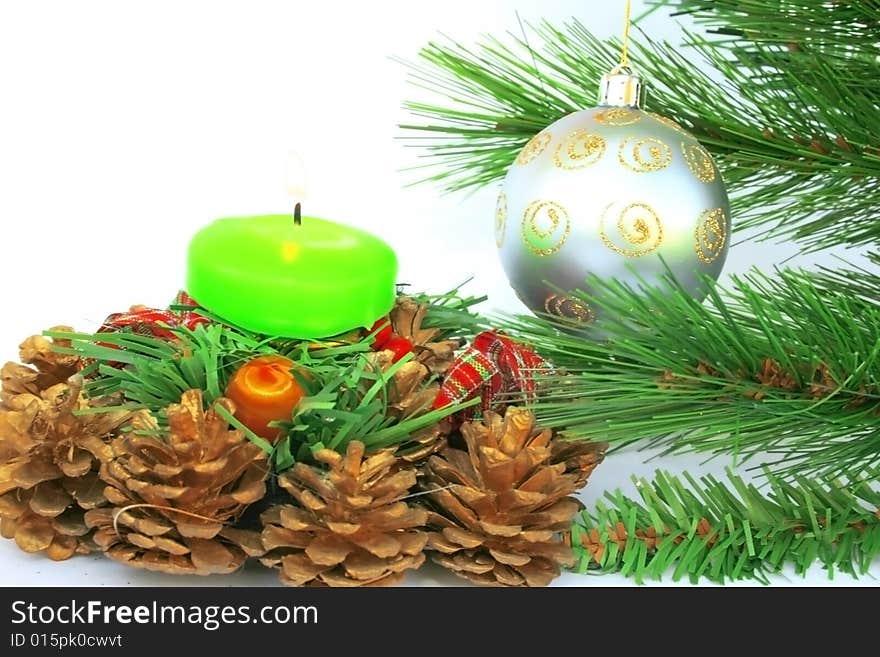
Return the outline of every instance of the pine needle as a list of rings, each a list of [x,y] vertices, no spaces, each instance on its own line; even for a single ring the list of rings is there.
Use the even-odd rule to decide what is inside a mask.
[[[701,0],[664,1],[671,11],[689,12],[716,33],[710,37],[683,31],[686,42],[682,47],[652,41],[645,33],[633,37],[632,62],[649,81],[648,109],[671,118],[691,131],[716,157],[730,189],[736,230],[757,229],[763,237],[776,240],[795,239],[810,251],[837,245],[865,245],[880,241],[876,210],[880,202],[880,153],[875,135],[880,116],[876,81],[880,75],[880,59],[875,55],[880,9],[872,2],[825,3],[808,0],[728,0],[708,3]],[[450,41],[430,43],[420,53],[418,63],[406,63],[412,84],[433,93],[436,100],[405,103],[414,120],[402,126],[406,140],[426,150],[422,181],[434,181],[451,191],[482,186],[502,178],[520,149],[537,132],[570,112],[593,106],[599,77],[614,66],[621,45],[615,40],[599,40],[578,20],[557,27],[545,21],[530,29],[529,37],[486,38],[472,48]]]
[[[90,412],[124,409],[148,409],[163,426],[165,407],[179,402],[182,394],[190,389],[201,389],[206,406],[223,396],[231,376],[242,364],[261,355],[283,355],[297,363],[298,381],[307,393],[288,420],[276,423],[283,435],[274,445],[257,436],[220,407],[216,407],[226,420],[269,454],[277,472],[290,467],[295,461],[310,460],[316,450],[327,448],[343,451],[350,440],[359,440],[372,450],[405,443],[417,432],[476,402],[439,409],[415,409],[402,421],[389,414],[389,395],[393,390],[395,372],[413,357],[408,355],[383,372],[371,364],[373,336],[354,333],[335,340],[317,342],[276,338],[213,322],[192,329],[174,328],[175,340],[126,332],[110,332],[93,334],[47,331],[46,336],[70,341],[70,347],[55,346],[59,352],[77,355],[89,363],[86,393],[91,397],[121,398],[124,403],[94,407]],[[485,327],[485,320],[471,310],[486,298],[460,295],[460,287],[438,295],[421,294],[413,295],[417,301],[428,305],[425,326],[439,329],[441,336],[471,336]]]
[[[800,576],[817,563],[826,569],[830,578],[838,571],[855,576],[867,574],[874,558],[880,554],[880,493],[863,479],[845,484],[838,480],[798,477],[790,483],[767,472],[767,488],[761,491],[728,470],[726,484],[708,475],[697,481],[686,475],[683,483],[680,478],[658,471],[653,481],[634,478],[640,499],[634,499],[619,492],[607,493],[594,508],[582,511],[571,528],[571,543],[578,560],[576,570],[580,573],[619,573],[639,581],[686,578],[695,583],[702,579],[723,583],[730,580],[752,579],[769,584],[768,573],[779,573],[790,564]]]
[[[714,288],[704,304],[673,283],[635,290],[617,282],[590,281],[594,293],[580,295],[601,317],[586,333],[569,330],[548,318],[520,317],[507,320],[504,327],[535,348],[559,369],[546,379],[534,409],[542,425],[557,428],[572,437],[603,440],[618,445],[639,442],[644,446],[661,445],[671,452],[708,452],[746,459],[763,452],[780,459],[769,466],[778,474],[854,475],[880,466],[880,305],[851,293],[845,285],[830,285],[801,270],[780,270],[774,278],[757,272],[731,279],[730,289]]]

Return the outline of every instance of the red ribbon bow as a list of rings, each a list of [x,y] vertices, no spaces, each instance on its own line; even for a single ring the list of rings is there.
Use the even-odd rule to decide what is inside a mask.
[[[111,314],[104,321],[98,332],[113,332],[127,329],[133,333],[171,339],[175,337],[171,329],[183,326],[191,330],[201,324],[211,323],[211,320],[191,310],[165,310],[150,308],[143,306],[134,306],[130,311]],[[199,305],[185,291],[179,291],[172,305],[189,306],[195,307]]]
[[[449,369],[433,406],[439,408],[469,400],[479,396],[482,400],[481,408],[484,412],[493,408],[501,397],[505,402],[511,393],[521,393],[527,402],[535,398],[536,377],[549,372],[549,364],[529,348],[495,331],[485,331],[476,336],[473,342],[452,364]],[[478,413],[472,406],[461,413],[463,419],[471,419]]]

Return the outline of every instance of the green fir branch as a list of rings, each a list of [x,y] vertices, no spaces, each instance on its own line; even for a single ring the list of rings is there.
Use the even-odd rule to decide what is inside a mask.
[[[876,54],[867,49],[861,49],[854,46],[871,42],[880,28],[880,4],[875,0],[852,0],[844,2],[816,2],[812,0],[705,0],[649,0],[650,4],[666,7],[676,14],[690,14],[698,24],[704,25],[712,32],[735,37],[749,43],[767,43],[803,45],[819,48],[825,53],[843,60],[855,59],[869,62]],[[736,48],[744,47],[738,42]]]
[[[732,278],[729,290],[714,288],[704,304],[669,279],[665,285],[632,289],[618,282],[592,281],[594,293],[578,295],[601,317],[592,329],[568,330],[547,318],[523,317],[509,320],[505,327],[533,346],[559,369],[543,381],[544,387],[534,407],[541,424],[563,430],[571,437],[608,441],[617,445],[639,442],[665,447],[666,452],[703,452],[732,455],[744,459],[767,453],[779,460],[771,468],[783,475],[818,473],[850,476],[880,466],[880,305],[849,293],[847,289],[830,290],[816,283],[813,274],[783,269],[773,278],[757,273]]]
[[[370,341],[364,340],[357,344],[314,350],[303,344],[298,353],[287,354],[309,374],[300,380],[307,394],[297,406],[290,421],[277,423],[283,430],[283,436],[274,449],[276,470],[284,470],[297,461],[309,460],[315,451],[326,448],[344,452],[349,441],[360,440],[369,450],[398,445],[403,449],[414,434],[473,404],[455,405],[435,410],[430,408],[416,409],[405,419],[399,420],[389,413],[389,396],[393,391],[395,372],[412,359],[411,353],[384,371],[377,369],[369,359]]]
[[[837,3],[764,2],[682,2],[727,35],[709,38],[685,32],[687,43],[682,49],[636,34],[631,51],[634,65],[649,79],[649,109],[670,117],[691,131],[715,156],[731,190],[735,229],[758,229],[765,238],[798,240],[809,250],[841,244],[862,245],[880,241],[880,224],[875,220],[880,198],[880,150],[875,127],[880,121],[880,107],[875,81],[880,74],[872,22],[858,28],[832,29],[840,23]],[[404,105],[417,120],[401,126],[409,142],[426,148],[427,179],[452,190],[481,186],[502,178],[519,150],[539,130],[570,112],[594,105],[598,78],[617,63],[619,42],[598,40],[582,23],[575,21],[556,27],[546,22],[532,28],[529,41],[511,34],[504,40],[488,38],[471,49],[454,42],[431,43],[420,52],[420,63],[409,65],[412,83],[436,94],[436,102],[411,101]],[[778,33],[776,40],[743,27],[749,21],[758,26],[790,22],[790,31]],[[833,46],[816,40],[813,33],[835,35]],[[875,13],[863,3],[846,3],[859,6],[854,12]],[[733,21],[734,27],[724,30],[725,20]],[[801,39],[793,41],[799,28]]]
[[[262,353],[274,353],[267,341],[219,324],[200,325],[193,329],[179,328],[173,330],[178,339],[173,341],[153,336],[122,332],[110,332],[93,334],[46,331],[47,336],[71,341],[71,347],[54,347],[61,353],[74,354],[93,364],[84,391],[92,398],[120,394],[134,408],[145,408],[160,415],[169,404],[179,403],[182,393],[192,389],[203,390],[205,403],[209,405],[222,396],[231,375],[241,364]]]
[[[451,338],[468,338],[492,327],[487,319],[472,309],[476,306],[483,303],[489,298],[485,295],[475,296],[471,295],[467,296],[462,296],[462,288],[469,283],[470,279],[445,293],[437,294],[418,293],[409,295],[416,303],[427,305],[427,311],[422,327],[440,329],[435,340],[443,340]]]
[[[834,268],[823,266],[818,267],[814,277],[818,285],[830,290],[846,290],[847,293],[872,303],[880,305],[880,253],[873,252],[866,255],[871,266],[854,264],[841,259],[844,268]]]
[[[70,341],[70,346],[55,346],[58,352],[77,355],[91,364],[82,372],[86,380],[85,390],[91,398],[122,398],[123,406],[98,406],[96,412],[118,409],[149,409],[163,423],[166,406],[179,402],[182,393],[192,389],[202,390],[206,406],[224,395],[230,378],[241,365],[260,355],[284,355],[296,363],[294,374],[306,393],[288,421],[278,422],[282,437],[273,445],[257,436],[220,408],[218,412],[268,454],[277,471],[289,468],[295,461],[310,460],[313,451],[325,448],[343,451],[350,440],[361,440],[369,450],[398,445],[404,451],[413,435],[470,405],[454,405],[439,409],[410,409],[403,420],[390,413],[389,399],[394,390],[394,373],[413,357],[408,355],[383,372],[371,361],[373,336],[362,330],[322,341],[284,339],[260,335],[214,322],[191,329],[173,328],[174,340],[122,331],[91,334],[49,331],[45,335]],[[485,321],[471,309],[486,298],[460,295],[458,288],[439,295],[415,294],[414,299],[429,306],[424,326],[440,329],[441,337],[473,335],[485,327]],[[436,376],[425,381],[426,385],[435,383]]]
[[[864,479],[846,484],[839,481],[798,477],[791,483],[767,473],[767,487],[759,489],[729,471],[727,484],[707,475],[698,481],[684,474],[684,483],[677,477],[658,471],[653,481],[633,478],[640,499],[630,498],[619,491],[608,493],[590,509],[580,512],[571,529],[571,543],[576,556],[578,573],[619,573],[641,582],[669,577],[675,581],[686,577],[695,584],[702,578],[719,583],[741,579],[752,579],[769,584],[768,574],[781,572],[789,564],[799,576],[818,563],[833,577],[836,571],[856,576],[865,575],[880,552],[880,493]]]

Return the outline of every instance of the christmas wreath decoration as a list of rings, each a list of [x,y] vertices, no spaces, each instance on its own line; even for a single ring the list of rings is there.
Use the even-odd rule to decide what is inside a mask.
[[[21,343],[21,362],[3,366],[0,412],[0,531],[27,552],[42,552],[55,561],[95,550],[126,565],[174,574],[216,575],[234,572],[250,558],[278,571],[282,583],[299,586],[393,585],[429,559],[476,583],[508,586],[545,585],[577,561],[568,532],[582,506],[573,496],[604,456],[603,443],[565,441],[555,432],[537,427],[532,413],[516,405],[533,399],[548,365],[527,347],[491,330],[469,309],[481,299],[450,295],[399,295],[391,312],[372,327],[323,340],[290,340],[261,335],[217,321],[191,298],[181,293],[167,311],[138,307],[109,316],[96,334],[77,333],[67,327],[54,328]]]

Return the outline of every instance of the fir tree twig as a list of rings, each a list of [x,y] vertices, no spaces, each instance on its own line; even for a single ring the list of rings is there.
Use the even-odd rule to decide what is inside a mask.
[[[578,559],[577,572],[618,572],[639,582],[670,576],[674,581],[686,577],[695,582],[702,578],[721,583],[729,580],[754,579],[769,584],[767,574],[780,572],[789,563],[800,576],[815,564],[821,564],[832,577],[837,570],[855,576],[865,574],[880,551],[880,492],[863,480],[846,485],[839,481],[796,478],[792,483],[767,474],[767,488],[759,489],[728,471],[728,484],[707,475],[698,481],[684,474],[685,482],[664,472],[657,472],[653,481],[634,478],[640,499],[632,499],[618,491],[605,494],[604,500],[596,503],[594,509],[581,512],[572,527],[571,542]]]
[[[877,6],[868,2],[816,3],[805,0],[756,0],[752,2],[671,2],[709,22],[722,37],[709,38],[684,32],[688,42],[684,49],[637,36],[632,47],[634,64],[650,80],[649,109],[672,118],[692,132],[716,157],[731,190],[736,229],[760,228],[765,238],[795,238],[810,250],[841,244],[862,245],[880,241],[880,224],[874,219],[880,199],[880,145],[874,132],[880,118],[876,80],[880,74],[880,60],[875,55]],[[417,120],[402,126],[412,143],[427,148],[428,178],[454,190],[483,185],[502,178],[519,149],[539,130],[572,111],[593,106],[598,78],[617,62],[619,42],[598,40],[580,21],[557,27],[545,22],[532,29],[530,43],[511,34],[505,39],[488,38],[472,49],[453,42],[428,44],[420,54],[420,64],[409,64],[413,83],[437,94],[437,102],[412,101],[405,105]],[[701,60],[712,73],[698,66]]]
[[[54,347],[58,352],[74,354],[92,363],[86,371],[88,381],[84,391],[92,398],[120,393],[130,405],[160,413],[170,404],[178,403],[183,393],[192,389],[203,390],[205,404],[211,404],[222,395],[233,371],[248,360],[262,353],[274,353],[267,340],[219,324],[199,325],[192,330],[183,328],[173,329],[179,340],[171,341],[157,337],[124,332],[109,332],[93,334],[46,331],[47,336],[71,341],[71,347]]]
[[[489,329],[490,325],[485,317],[472,310],[475,306],[483,303],[489,298],[485,295],[475,296],[471,295],[463,296],[462,289],[471,281],[469,279],[448,292],[440,294],[414,293],[407,293],[416,303],[427,305],[427,311],[423,324],[423,328],[435,328],[441,330],[434,339],[441,340],[453,337],[462,338],[469,338],[484,330]]]
[[[616,282],[592,281],[594,293],[580,295],[601,317],[588,332],[561,330],[559,324],[544,318],[524,317],[508,320],[505,326],[555,364],[558,372],[547,377],[534,409],[542,425],[563,429],[567,435],[624,444],[639,441],[664,445],[669,452],[692,451],[731,454],[747,458],[767,451],[779,460],[771,467],[782,474],[811,473],[851,475],[880,465],[880,306],[837,286],[832,290],[817,283],[813,274],[783,269],[774,279],[759,273],[733,278],[729,292],[715,287],[704,304],[674,283],[635,290]]]
[[[190,328],[173,328],[174,340],[128,332],[108,332],[89,334],[47,330],[46,336],[70,341],[70,347],[56,346],[57,351],[76,355],[91,363],[83,372],[87,379],[85,390],[90,397],[122,398],[123,406],[100,407],[99,411],[147,408],[162,422],[167,405],[178,403],[184,391],[200,389],[207,405],[225,394],[230,377],[244,363],[262,354],[284,355],[297,363],[295,373],[308,373],[298,378],[306,393],[289,419],[276,423],[283,429],[281,438],[272,446],[230,416],[226,418],[269,454],[276,470],[285,470],[295,462],[310,459],[314,450],[329,448],[344,452],[349,441],[358,439],[371,449],[404,444],[416,433],[478,401],[441,408],[412,408],[403,420],[389,413],[389,397],[394,385],[394,373],[413,357],[408,355],[383,372],[371,362],[373,336],[362,330],[323,341],[294,340],[262,335],[215,322]],[[485,326],[485,320],[471,310],[486,297],[461,296],[458,288],[439,295],[413,294],[416,301],[429,305],[425,325],[439,329],[442,336],[474,334]],[[431,377],[424,384],[435,383]]]

